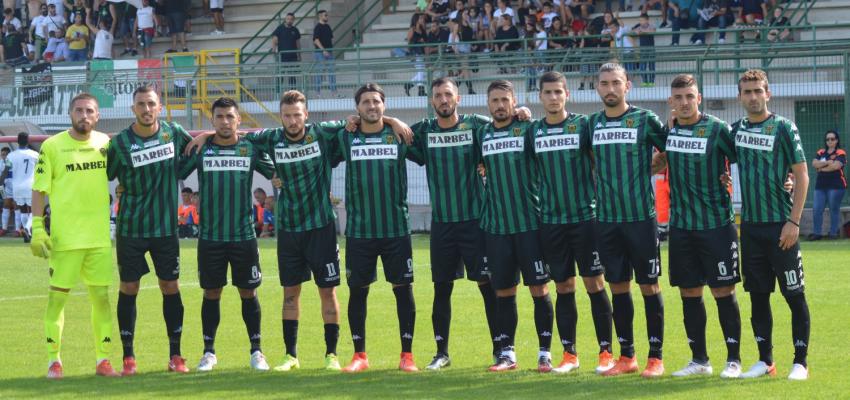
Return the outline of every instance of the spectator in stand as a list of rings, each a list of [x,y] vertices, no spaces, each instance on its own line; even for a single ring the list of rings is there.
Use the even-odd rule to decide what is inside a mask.
[[[154,9],[154,13],[156,21],[157,29],[157,36],[163,37],[167,35],[168,21],[166,13],[165,0],[154,0],[151,5]]]
[[[58,30],[64,32],[66,26],[65,19],[62,15],[58,13],[57,7],[53,4],[48,4],[48,33],[57,31]]]
[[[177,52],[177,45],[179,40],[183,52],[188,52],[189,50],[186,44],[186,38],[185,23],[187,18],[186,9],[186,4],[190,0],[168,0],[163,2],[164,6],[164,11],[168,22],[169,34],[171,38],[171,47],[165,52],[170,53]]]
[[[503,13],[500,18],[500,26],[496,32],[495,39],[499,43],[495,43],[495,52],[501,55],[506,55],[506,54],[519,49],[520,44],[516,39],[520,39],[519,31],[513,24],[513,18],[511,14]],[[500,62],[500,73],[507,73],[508,69],[504,66],[505,62]],[[511,69],[515,72],[515,69]]]
[[[507,0],[497,0],[497,8],[493,12],[493,20],[498,22],[498,25],[495,29],[498,31],[501,27],[501,19],[503,15],[509,15],[511,18],[511,25],[515,24],[519,21],[517,16],[514,10],[510,6],[510,2]]]
[[[612,2],[612,0],[605,0],[605,3],[606,11],[613,11]],[[619,0],[619,7],[618,12],[626,11],[625,0]],[[629,5],[629,11],[631,11],[631,5]]]
[[[638,68],[636,57],[634,50],[634,34],[630,32],[627,26],[621,25],[619,21],[614,20],[609,27],[610,32],[613,38],[613,46],[615,50],[613,53],[615,57],[626,69],[629,72],[633,71]]]
[[[63,18],[63,24],[67,25],[71,25],[72,21],[68,21],[66,11],[65,4],[65,0],[46,0],[46,4],[49,6],[53,5],[56,9],[56,14]]]
[[[66,12],[67,18],[66,20],[69,25],[73,23],[77,14],[81,14],[83,16],[83,20],[86,21],[86,8],[82,0],[64,0],[64,5]]]
[[[653,34],[656,30],[654,26],[650,23],[648,14],[642,14],[639,18],[639,23],[632,28],[632,32],[637,35],[639,44],[639,57],[638,68],[641,72],[641,87],[651,87],[655,85],[655,47],[655,37]]]
[[[554,18],[559,18],[560,14],[553,9],[552,3],[547,1],[547,2],[543,4],[543,9],[538,19],[543,21],[544,29],[548,30],[551,28],[552,22]]]
[[[48,27],[50,23],[50,20],[48,16],[48,7],[45,5],[41,5],[39,9],[40,14],[34,17],[31,22],[29,30],[31,36],[35,39],[34,44],[36,57],[34,61],[39,62],[43,57],[42,55],[47,44],[49,36],[49,32]]]
[[[24,34],[14,28],[11,24],[8,24],[3,27],[4,32],[3,39],[3,58],[0,62],[3,62],[9,66],[14,67],[28,63],[29,59],[27,57],[28,51]]]
[[[199,226],[200,220],[199,215],[200,203],[199,192],[194,192],[191,197],[191,201],[192,207],[191,211],[187,220],[187,226],[191,228],[191,232],[190,237],[197,238],[199,233]]]
[[[263,223],[262,232],[259,237],[267,238],[268,237],[275,237],[275,208],[274,210],[275,203],[275,196],[267,196],[264,203],[263,216]]]
[[[453,21],[457,20],[459,16],[463,15],[465,10],[465,6],[464,2],[459,0],[455,0],[453,10],[448,13],[447,23]]]
[[[481,16],[481,26],[479,32],[479,40],[488,41],[493,41],[495,34],[495,30],[498,28],[499,20],[493,17],[494,11],[492,2],[487,1],[483,4],[483,8]],[[494,50],[493,45],[488,43],[483,50],[486,54]]]
[[[830,212],[830,227],[828,235],[830,239],[837,239],[840,235],[839,231],[841,214],[840,207],[842,199],[847,187],[847,183],[844,170],[847,160],[846,152],[841,147],[839,136],[835,130],[828,130],[825,135],[824,147],[818,150],[811,164],[817,172],[814,196],[813,217],[813,233],[808,236],[809,240],[818,240],[822,238],[823,213],[828,204]]]
[[[573,0],[570,2],[566,3],[569,12],[574,20],[588,20],[590,15],[595,12],[594,6],[594,2],[591,0]]]
[[[133,31],[138,32],[140,45],[143,51],[143,58],[152,58],[151,51],[152,43],[157,31],[157,22],[155,16],[155,11],[151,4],[152,0],[142,0],[142,8],[138,9],[136,13],[136,17],[134,24]]]
[[[426,22],[427,14],[415,14],[411,25],[408,31],[406,39],[409,46],[408,50],[408,54],[414,57],[414,61],[415,73],[410,82],[405,84],[404,89],[407,96],[410,96],[410,89],[417,85],[420,96],[425,96],[426,92],[424,87],[426,79],[424,54],[425,56],[425,48],[421,46],[426,44],[428,35],[426,28]]]
[[[264,206],[266,198],[268,197],[264,189],[260,188],[256,188],[253,193],[254,198],[255,202],[252,208],[252,216],[254,223],[255,234],[258,236],[262,233],[263,222]]]
[[[294,26],[295,16],[293,13],[288,13],[284,19],[284,23],[277,27],[272,34],[272,51],[279,53],[279,61],[284,64],[283,69],[281,73],[288,76],[289,89],[296,89],[296,76],[300,75],[298,63],[300,60],[300,43],[301,35],[299,29]]]
[[[729,0],[704,0],[702,9],[699,12],[699,16],[697,30],[705,30],[711,27],[716,27],[720,29],[725,29],[734,19],[729,6]],[[696,43],[701,44],[707,42],[705,33],[697,33]],[[726,31],[718,33],[718,44],[725,44]]]
[[[436,21],[441,23],[446,21],[448,16],[449,10],[449,0],[430,0],[426,13],[432,21]]]
[[[697,25],[696,20],[698,16],[692,15],[691,10],[694,9],[694,15],[696,12],[695,3],[700,0],[669,0],[668,6],[672,14],[672,28],[673,34],[671,40],[671,46],[678,46],[680,35],[677,33],[682,29],[686,29],[698,26]],[[702,41],[696,42],[700,37],[696,34],[692,34],[690,41],[691,44],[702,44]]]
[[[107,21],[100,21],[100,27],[95,26],[91,21],[91,13],[86,13],[86,23],[88,27],[95,36],[93,50],[92,59],[99,60],[112,60],[112,49],[114,41],[114,36],[109,32],[110,26]]]
[[[467,22],[472,30],[473,36],[473,41],[487,40],[489,39],[482,39],[485,30],[482,26],[483,18],[479,7],[470,7],[467,13],[466,18]],[[472,46],[472,52],[478,52],[482,51],[483,47],[477,44]],[[489,25],[489,19],[488,22]]]
[[[318,72],[314,79],[316,94],[320,96],[324,75],[327,75],[328,83],[332,96],[337,97],[336,84],[336,79],[334,69],[333,42],[333,32],[328,23],[328,14],[326,10],[320,10],[318,13],[318,22],[314,28],[313,33],[313,41],[315,48],[314,58],[318,65]]]
[[[91,9],[93,14],[93,18],[92,20],[95,24],[99,24],[101,20],[105,20],[109,21],[110,26],[110,30],[112,23],[111,24],[112,19],[109,8],[109,2],[106,0],[94,0],[93,4]]]
[[[74,24],[67,29],[65,36],[69,49],[69,56],[67,61],[86,61],[88,58],[88,49],[90,37],[90,32],[88,27],[83,22],[81,13],[75,16]]]
[[[137,56],[138,55],[137,46],[137,37],[135,28],[137,15],[137,8],[129,3],[125,2],[115,6],[121,9],[120,16],[120,21],[118,27],[118,34],[114,36],[122,39],[124,46],[124,51],[119,55],[123,56],[126,55]]]
[[[465,82],[469,95],[475,94],[470,76],[469,65],[469,56],[472,51],[472,45],[468,43],[474,41],[474,36],[468,20],[468,14],[463,13],[460,17],[449,22],[451,31],[448,42],[458,62],[458,70],[455,76],[458,77],[457,83]]]
[[[529,47],[533,49],[534,53],[531,62],[526,68],[527,76],[528,74],[526,91],[529,92],[538,90],[537,83],[537,75],[544,72],[546,63],[546,51],[549,47],[548,35],[546,30],[544,29],[543,22],[537,20],[532,16],[530,22],[526,24],[526,33],[525,38],[529,39]]]
[[[773,16],[769,22],[769,27],[773,28],[768,33],[767,40],[771,42],[776,42],[777,40],[784,41],[788,40],[791,31],[787,28],[789,25],[789,19],[783,15],[784,9],[778,6],[774,10]]]
[[[586,86],[590,90],[594,90],[595,86],[595,79],[600,63],[601,48],[610,47],[610,41],[604,42],[599,36],[601,34],[601,26],[593,24],[589,24],[580,34],[582,37],[579,47],[585,50],[579,50],[582,54],[581,65],[581,82],[578,90],[584,90]]]
[[[223,16],[224,0],[209,0],[209,11],[212,17],[215,28],[210,34],[217,35],[221,35],[225,34],[224,27],[224,20]]]
[[[51,62],[53,63],[65,61],[68,56],[68,50],[67,43],[65,40],[64,31],[61,29],[55,31],[49,32],[48,42],[43,54],[43,59],[47,62]]]
[[[21,22],[14,14],[14,10],[11,8],[5,8],[4,11],[3,27],[4,31],[4,35],[8,36],[15,32],[20,33],[22,28]]]
[[[766,15],[768,15],[767,10],[767,3],[763,0],[741,0],[741,18],[745,24],[751,25],[760,24],[762,23]]]
[[[669,10],[668,0],[643,0],[643,4],[641,6],[641,14],[648,14],[649,10],[661,8],[662,21],[658,28],[664,28],[668,26]]]

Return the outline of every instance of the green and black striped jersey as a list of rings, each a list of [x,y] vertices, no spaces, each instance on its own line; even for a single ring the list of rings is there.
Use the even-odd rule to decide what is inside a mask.
[[[494,234],[513,234],[539,229],[540,200],[538,196],[539,180],[535,163],[530,121],[519,121],[515,119],[507,127],[497,128],[491,122],[476,132],[476,146],[483,159],[486,170],[486,180],[484,202],[480,225],[484,231]]]
[[[278,177],[282,182],[276,205],[278,229],[289,232],[302,232],[321,228],[333,222],[335,216],[330,197],[332,174],[332,158],[335,157],[338,144],[336,133],[345,126],[345,120],[306,125],[304,137],[297,141],[290,140],[286,135],[284,128],[268,129],[245,136],[272,157]]]
[[[735,161],[734,141],[730,135],[730,127],[726,122],[707,114],[701,114],[699,121],[691,125],[683,125],[677,124],[671,128],[666,143],[671,198],[670,205],[670,225],[679,229],[692,230],[708,230],[727,225],[735,220],[730,193],[720,179],[721,175],[728,173],[728,164]]]
[[[583,222],[595,218],[595,192],[593,176],[593,162],[591,154],[591,139],[587,116],[570,113],[564,121],[555,125],[550,125],[543,119],[535,121],[532,125],[535,158],[540,180],[540,197],[541,221],[546,224],[563,224]]]
[[[116,222],[118,235],[131,238],[148,238],[175,235],[177,230],[178,180],[177,164],[179,159],[177,155],[183,153],[185,147],[192,138],[180,125],[160,120],[158,132],[148,138],[143,138],[132,132],[132,126],[125,129],[112,138],[109,146],[107,172],[110,180],[117,179],[123,188]]]
[[[789,217],[792,206],[791,194],[784,190],[784,183],[792,165],[806,162],[797,126],[791,121],[775,114],[771,114],[765,121],[751,124],[746,117],[733,124],[731,134],[734,138],[742,196],[742,222],[767,223],[783,222]]]
[[[346,237],[369,239],[402,237],[410,234],[407,199],[407,173],[406,158],[414,158],[408,151],[408,146],[399,143],[391,128],[385,125],[383,130],[377,133],[349,132],[342,129],[337,133],[338,147],[338,156],[346,162],[345,196],[346,218]]]
[[[473,220],[480,218],[483,194],[483,182],[476,170],[480,160],[473,144],[475,131],[489,122],[487,117],[474,114],[460,115],[457,125],[444,129],[439,126],[436,118],[426,119],[410,127],[414,132],[414,147],[411,151],[416,152],[425,163],[431,202],[432,220],[436,222],[459,222]]]
[[[617,117],[606,117],[604,110],[593,114],[589,117],[597,177],[597,217],[599,221],[613,223],[642,221],[656,217],[651,165],[654,147],[662,149],[666,140],[666,131],[657,115],[651,111],[632,106],[622,115]]]
[[[187,157],[181,157],[180,176],[183,180],[196,170],[199,184],[200,209],[198,211],[200,220],[199,227],[199,237],[206,240],[231,242],[249,240],[255,238],[252,211],[252,186],[253,174],[255,170],[270,179],[274,174],[274,167],[269,156],[249,141],[242,138],[234,145],[226,146],[216,145],[211,138],[197,153]]]

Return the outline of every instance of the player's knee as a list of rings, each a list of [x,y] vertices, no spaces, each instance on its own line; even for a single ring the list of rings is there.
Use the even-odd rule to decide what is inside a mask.
[[[715,288],[711,288],[711,292],[714,298],[720,298],[727,297],[735,293],[735,285],[731,285],[727,286]]]
[[[496,292],[497,297],[506,297],[515,296],[517,291],[516,286],[513,287],[504,289],[497,289]]]
[[[529,288],[530,292],[533,297],[539,297],[548,295],[548,285],[530,285]]]
[[[604,279],[602,275],[590,277],[584,277],[583,280],[586,290],[588,293],[592,294],[604,291],[605,288]]]
[[[661,290],[660,286],[656,283],[652,284],[641,284],[639,285],[641,293],[646,296],[653,295],[657,294],[661,292]]]
[[[129,295],[133,296],[137,295],[139,291],[140,285],[139,281],[132,282],[121,282],[119,288],[120,292]]]
[[[556,282],[556,289],[559,294],[574,293],[576,289],[575,286],[575,279],[576,278],[572,277],[562,282]]]
[[[688,288],[680,287],[679,289],[681,297],[701,297],[703,294],[703,288],[701,287]],[[712,289],[712,293],[714,293],[714,289]],[[719,296],[714,296],[717,297]]]
[[[335,287],[330,287],[328,288],[319,288],[319,293],[320,299],[324,302],[331,301],[336,299],[336,294]]]
[[[159,286],[163,295],[171,295],[175,294],[179,292],[179,285],[177,279],[173,280],[159,280]]]
[[[243,288],[239,288],[238,290],[239,294],[242,299],[251,299],[257,296],[257,294],[256,289],[252,288],[247,289]]]
[[[53,286],[50,286],[49,290],[52,291],[67,293],[71,292],[69,288],[61,288]]]
[[[627,282],[619,282],[613,283],[613,282],[609,284],[612,294],[624,294],[630,292],[630,281],[625,281]]]
[[[211,289],[204,289],[204,298],[210,300],[217,300],[221,298],[222,290],[224,289],[220,288],[213,288]]]
[[[298,297],[300,296],[301,289],[301,285],[295,285],[293,286],[285,286],[283,291],[284,295],[284,299],[285,298],[293,296]]]

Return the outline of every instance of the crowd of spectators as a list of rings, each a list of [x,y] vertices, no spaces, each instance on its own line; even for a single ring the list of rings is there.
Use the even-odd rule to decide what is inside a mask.
[[[151,48],[155,37],[171,37],[171,46],[166,52],[188,51],[186,36],[191,33],[190,0],[143,0],[136,2],[116,0],[3,0],[2,47],[0,62],[13,66],[41,62],[84,61],[94,59],[112,59],[116,57],[134,57],[140,54],[146,58],[152,57]],[[209,34],[224,35],[223,0],[204,1],[208,16],[212,21],[215,29]],[[113,50],[113,45],[120,38],[124,50]],[[138,9],[134,4],[142,5]]]
[[[477,69],[475,53],[492,53],[494,60],[523,48],[530,57],[519,69],[516,63],[499,63],[500,72],[522,72],[528,75],[528,89],[534,90],[538,73],[552,68],[559,58],[584,73],[592,73],[597,65],[611,59],[617,59],[638,75],[643,86],[653,86],[655,81],[654,63],[656,29],[670,27],[672,31],[671,46],[679,45],[679,32],[684,29],[705,30],[715,28],[747,27],[761,24],[771,27],[765,37],[767,41],[790,40],[789,22],[781,7],[777,7],[774,0],[619,0],[619,11],[640,11],[638,24],[627,24],[618,17],[611,0],[606,0],[603,15],[591,18],[596,11],[592,0],[519,0],[514,4],[509,0],[420,0],[405,38],[409,46],[394,53],[414,58],[414,74],[405,87],[407,95],[414,86],[419,88],[418,95],[424,95],[426,65],[437,53],[454,55],[458,62],[445,73],[465,83],[469,94],[474,94],[471,76]],[[707,43],[707,33],[695,31],[690,40],[695,46]],[[662,17],[658,26],[650,22],[648,11],[660,8]],[[726,42],[726,32],[718,32],[714,38],[719,45]],[[580,89],[592,89],[592,80],[583,79]],[[772,19],[764,20],[769,9],[775,9]],[[558,50],[557,60],[549,50]],[[495,41],[486,45],[476,42]],[[567,65],[565,71],[575,68]]]

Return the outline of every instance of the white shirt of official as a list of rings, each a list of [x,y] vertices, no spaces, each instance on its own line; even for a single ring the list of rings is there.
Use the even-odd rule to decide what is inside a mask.
[[[38,158],[38,153],[28,148],[24,149],[18,149],[10,152],[7,158],[11,164],[13,196],[17,198],[30,198],[34,179],[34,174]]]
[[[111,51],[113,46],[114,38],[107,30],[103,29],[99,29],[95,37],[93,54],[92,58],[99,59],[97,58],[108,59],[112,59],[112,53]]]
[[[137,10],[137,14],[138,28],[141,29],[154,28],[154,11],[152,7],[148,6]]]

